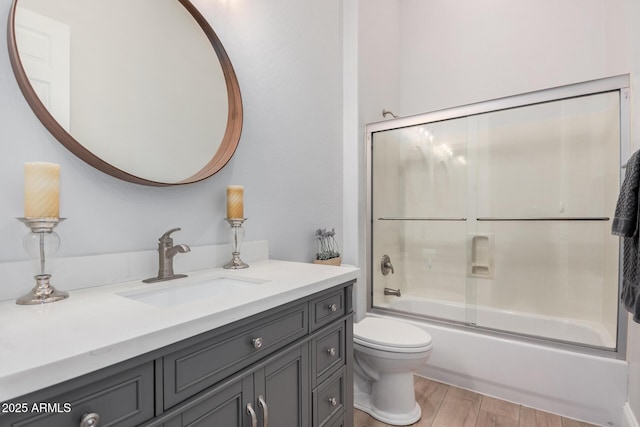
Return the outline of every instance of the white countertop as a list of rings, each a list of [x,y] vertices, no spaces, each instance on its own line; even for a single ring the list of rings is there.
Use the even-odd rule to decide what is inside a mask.
[[[69,298],[63,301],[35,306],[20,306],[11,301],[0,302],[0,402],[14,398],[114,364],[278,306],[357,278],[358,268],[346,266],[332,266],[272,260],[252,262],[250,268],[241,270],[210,269],[190,273],[188,278],[150,284],[143,283],[139,280],[72,291]],[[218,298],[214,297],[170,307],[156,307],[118,294],[184,284],[221,276],[265,280],[249,292],[237,292]]]

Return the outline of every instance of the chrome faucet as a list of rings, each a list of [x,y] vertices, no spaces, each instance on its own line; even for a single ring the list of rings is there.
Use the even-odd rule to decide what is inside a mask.
[[[383,292],[385,296],[394,296],[401,297],[401,290],[399,289],[394,289],[386,287],[385,287]]]
[[[190,247],[183,244],[174,245],[173,240],[170,236],[171,233],[182,230],[180,228],[174,228],[169,230],[160,237],[158,246],[159,262],[159,268],[157,277],[142,280],[146,283],[151,283],[179,278],[187,277],[187,274],[174,274],[173,265],[173,257],[179,253],[183,253],[190,252]]]
[[[393,275],[394,273],[394,268],[392,264],[389,256],[385,254],[382,258],[381,263],[381,271],[383,275],[388,275],[390,271]]]

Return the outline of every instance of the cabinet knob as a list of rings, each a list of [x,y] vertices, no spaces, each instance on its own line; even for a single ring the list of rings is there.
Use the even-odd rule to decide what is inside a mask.
[[[98,427],[100,418],[99,414],[95,413],[87,413],[82,416],[80,422],[80,427]]]
[[[336,355],[336,349],[334,348],[329,348],[327,351],[328,355],[332,357]]]
[[[332,312],[336,312],[338,308],[336,304],[335,303],[328,305],[328,309]]]
[[[329,404],[332,406],[337,406],[338,402],[338,400],[336,398],[332,397],[328,399]]]
[[[258,349],[262,347],[263,343],[263,339],[260,337],[259,337],[252,340],[252,344],[255,349]]]

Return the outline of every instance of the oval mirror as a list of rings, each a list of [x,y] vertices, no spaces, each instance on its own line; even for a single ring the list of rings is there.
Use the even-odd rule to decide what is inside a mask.
[[[242,104],[237,78],[224,48],[211,27],[194,6],[187,0],[14,0],[9,17],[8,40],[11,63],[19,85],[26,99],[40,120],[61,143],[87,163],[115,177],[140,184],[160,186],[191,183],[207,178],[221,169],[231,158],[238,144],[242,127]]]

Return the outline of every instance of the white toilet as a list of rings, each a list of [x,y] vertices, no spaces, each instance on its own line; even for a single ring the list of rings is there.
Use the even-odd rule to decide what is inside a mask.
[[[430,354],[432,346],[431,337],[426,331],[408,323],[385,318],[367,317],[354,325],[354,406],[383,422],[392,425],[408,425],[420,420],[421,410],[415,399],[413,372],[425,364]]]

